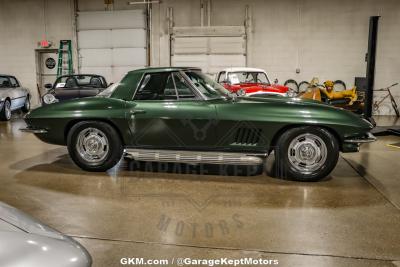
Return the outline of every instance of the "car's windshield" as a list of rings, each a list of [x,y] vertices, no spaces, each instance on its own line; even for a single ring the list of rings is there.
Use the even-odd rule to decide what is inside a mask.
[[[55,88],[73,88],[79,87],[100,88],[104,88],[106,87],[105,80],[102,76],[94,75],[72,75],[68,76],[63,76],[57,79],[56,83],[55,84]]]
[[[97,96],[107,98],[109,98],[118,86],[121,83],[114,83],[107,87],[108,88],[104,90],[97,95]]]
[[[253,83],[271,84],[270,83],[267,76],[264,72],[252,72],[245,71],[241,72],[232,72],[228,74],[228,80],[229,80],[231,84]]]
[[[230,95],[230,92],[226,90],[223,86],[219,84],[204,74],[199,71],[185,71],[185,73],[192,82],[201,93],[208,98],[222,98]]]
[[[10,87],[10,82],[8,77],[4,76],[0,76],[0,88],[6,88]]]

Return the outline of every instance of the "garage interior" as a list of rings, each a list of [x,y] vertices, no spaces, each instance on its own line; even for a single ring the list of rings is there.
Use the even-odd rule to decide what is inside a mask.
[[[114,168],[104,173],[91,173],[80,170],[70,159],[66,148],[43,143],[32,135],[19,131],[25,124],[20,113],[15,113],[9,122],[0,121],[0,200],[29,214],[50,226],[74,238],[87,248],[93,259],[93,266],[120,266],[120,258],[137,256],[157,259],[177,257],[220,258],[260,257],[279,260],[279,266],[400,266],[400,148],[391,145],[400,142],[399,135],[379,136],[376,142],[362,145],[359,153],[341,153],[338,164],[331,175],[316,183],[293,182],[270,177],[256,169],[235,168],[234,175],[226,167],[183,165],[177,170],[166,164],[137,163],[123,160]],[[400,2],[396,0],[373,1],[315,0],[164,0],[156,1],[96,0],[0,0],[0,73],[14,74],[31,93],[33,106],[39,106],[44,84],[54,81],[57,69],[45,69],[44,62],[49,56],[56,59],[59,40],[72,40],[73,69],[77,73],[94,73],[103,75],[109,82],[116,83],[130,70],[151,66],[196,66],[211,76],[224,68],[245,66],[265,69],[270,77],[282,83],[287,80],[308,81],[317,76],[320,80],[339,79],[352,87],[356,77],[365,77],[370,17],[380,15],[374,89],[378,89],[400,81]],[[400,126],[390,101],[386,99],[372,114],[378,126]],[[395,99],[400,105],[400,86],[391,90]],[[41,40],[49,40],[53,45],[45,48],[40,46]],[[375,92],[373,102],[382,99],[382,92]]]

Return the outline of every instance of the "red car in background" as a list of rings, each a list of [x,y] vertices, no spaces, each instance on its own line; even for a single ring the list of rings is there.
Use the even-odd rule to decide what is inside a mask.
[[[233,93],[238,93],[241,89],[241,93],[247,96],[268,95],[274,95],[287,96],[292,97],[291,92],[288,87],[281,85],[271,83],[265,71],[261,69],[240,67],[242,68],[228,68],[221,71],[217,74],[216,78],[217,82],[224,86],[228,90]]]

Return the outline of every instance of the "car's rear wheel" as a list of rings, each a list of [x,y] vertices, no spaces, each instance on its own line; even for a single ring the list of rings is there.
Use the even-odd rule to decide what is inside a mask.
[[[301,181],[317,181],[329,175],[336,165],[339,157],[339,147],[336,138],[327,129],[316,127],[305,126],[287,130],[278,140],[274,150],[276,159],[275,166],[275,175],[282,178],[286,178]]]
[[[73,161],[81,168],[88,171],[105,171],[115,166],[121,158],[123,153],[123,145],[118,133],[112,126],[104,122],[94,121],[83,121],[74,125],[69,132],[67,138],[67,144],[69,153]]]
[[[24,105],[22,108],[22,111],[26,113],[29,112],[31,105],[30,101],[30,97],[31,96],[27,95]]]
[[[9,100],[5,100],[5,102],[3,104],[2,110],[0,112],[0,119],[3,120],[7,121],[11,119],[11,102]]]

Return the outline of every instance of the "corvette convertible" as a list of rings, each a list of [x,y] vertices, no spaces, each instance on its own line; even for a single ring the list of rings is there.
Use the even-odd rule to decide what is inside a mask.
[[[361,143],[374,141],[375,137],[369,132],[373,127],[370,122],[352,113],[315,101],[275,96],[265,97],[240,97],[229,92],[223,87],[195,68],[166,67],[168,68],[148,68],[131,71],[118,83],[112,85],[96,97],[71,100],[44,106],[31,111],[25,118],[27,126],[23,131],[33,133],[44,142],[67,146],[71,158],[81,168],[88,171],[105,171],[115,166],[124,155],[138,161],[173,162],[194,164],[261,165],[269,154],[275,152],[275,172],[279,177],[304,181],[316,181],[328,175],[336,165],[340,151],[345,152],[357,152]]]

